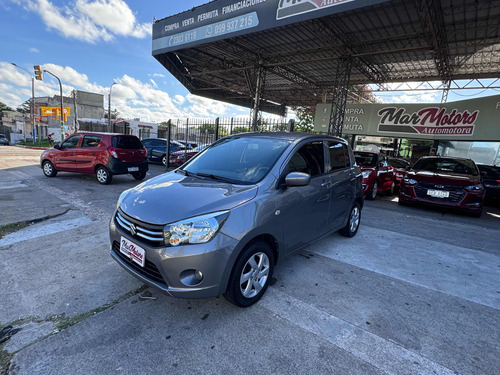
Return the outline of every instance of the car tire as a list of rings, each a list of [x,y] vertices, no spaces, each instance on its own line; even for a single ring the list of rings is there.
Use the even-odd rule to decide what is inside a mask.
[[[163,155],[161,161],[164,166],[168,165],[167,164],[167,159],[166,155]]]
[[[345,227],[341,229],[340,229],[339,233],[344,236],[347,237],[354,237],[356,234],[359,228],[361,217],[361,208],[358,202],[355,202],[350,212],[348,221]]]
[[[372,200],[374,200],[376,198],[378,189],[378,182],[376,181],[375,180],[371,190],[370,191],[367,196],[367,199]]]
[[[43,173],[48,177],[54,177],[57,175],[57,171],[53,165],[50,161],[47,160],[43,162],[42,167]]]
[[[145,178],[146,174],[146,172],[133,172],[132,175],[134,178],[134,179],[139,180],[143,180]]]
[[[112,175],[108,168],[104,166],[99,166],[96,170],[96,175],[97,181],[101,184],[106,185],[111,183],[112,179]]]
[[[395,192],[396,188],[396,184],[394,180],[393,180],[391,184],[390,189],[388,191],[388,195],[393,196]]]
[[[266,291],[271,279],[274,268],[274,256],[270,245],[262,241],[257,241],[245,248],[234,265],[228,284],[227,290],[224,296],[227,301],[239,307],[249,307],[258,301]]]

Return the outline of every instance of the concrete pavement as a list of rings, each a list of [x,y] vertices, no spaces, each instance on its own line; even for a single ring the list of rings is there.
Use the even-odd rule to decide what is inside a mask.
[[[365,204],[360,231],[353,240],[334,234],[291,256],[276,267],[273,284],[260,302],[248,309],[235,308],[222,298],[193,301],[169,298],[152,289],[147,289],[156,299],[142,300],[143,286],[110,259],[108,252],[107,224],[120,192],[138,183],[129,176],[117,176],[109,186],[98,185],[94,177],[60,173],[56,178],[44,178],[35,155],[12,157],[8,165],[0,163],[0,198],[5,195],[10,199],[0,200],[1,224],[38,218],[42,220],[0,240],[0,328],[9,324],[22,329],[0,347],[0,366],[10,363],[9,374],[165,374],[301,373],[311,374],[494,374],[500,366],[500,209],[489,207],[480,219],[441,211],[399,206],[387,196]],[[163,171],[162,166],[152,165],[148,178]]]

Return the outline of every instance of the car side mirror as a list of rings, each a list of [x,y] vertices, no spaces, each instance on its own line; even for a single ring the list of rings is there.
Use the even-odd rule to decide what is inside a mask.
[[[309,185],[311,177],[309,174],[301,172],[292,172],[287,175],[285,179],[285,183],[287,187],[304,186],[305,186]]]
[[[52,147],[55,149],[61,149],[61,148],[60,144],[56,144]]]
[[[487,171],[480,171],[480,175],[483,177],[487,176]]]

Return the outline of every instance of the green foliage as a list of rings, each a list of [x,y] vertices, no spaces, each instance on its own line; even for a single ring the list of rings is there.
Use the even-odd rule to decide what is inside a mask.
[[[249,132],[250,130],[250,128],[248,127],[241,126],[237,126],[233,128],[232,133],[232,134],[236,134],[240,133]]]
[[[4,111],[13,111],[13,109],[2,102],[0,102],[0,115],[3,114]]]
[[[31,112],[31,104],[29,99],[22,104],[16,108],[16,111],[20,113],[26,114],[30,114]]]
[[[314,117],[316,109],[316,106],[304,106],[302,107],[292,107],[292,109],[296,114],[297,122],[296,120],[294,130],[300,132],[313,132],[314,128]]]
[[[211,124],[204,124],[199,127],[199,129],[201,134],[214,134],[215,132],[215,125]]]

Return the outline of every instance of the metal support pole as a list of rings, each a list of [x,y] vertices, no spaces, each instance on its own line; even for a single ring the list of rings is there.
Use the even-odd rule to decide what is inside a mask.
[[[166,151],[166,168],[168,171],[169,165],[170,153],[170,149],[171,131],[171,120],[169,119],[167,123],[167,132]]]
[[[294,119],[290,119],[288,123],[287,130],[288,132],[292,132],[294,131],[294,127],[295,123]]]
[[[253,107],[252,112],[252,131],[258,131],[259,123],[261,119],[261,110],[260,105],[262,92],[265,85],[265,70],[263,66],[259,65],[256,70],[256,83],[254,99]]]
[[[64,118],[63,105],[63,101],[62,84],[60,79],[55,75],[49,71],[44,69],[43,72],[47,73],[51,75],[57,79],[59,83],[60,89],[61,104],[60,109],[60,117],[61,135],[61,141],[64,140]]]
[[[184,150],[184,163],[187,159],[187,146],[188,138],[189,124],[189,120],[187,117],[186,122],[185,139],[186,144]]]
[[[352,61],[351,57],[343,57],[338,60],[338,62],[335,79],[335,83],[333,89],[333,95],[329,126],[328,134],[337,136],[341,136],[343,127],[348,90]]]
[[[111,94],[113,85],[117,84],[114,81],[110,87],[110,89],[108,99],[108,128],[112,127],[111,126]]]
[[[215,120],[215,130],[214,128],[215,136],[215,140],[216,142],[219,138],[219,118],[218,116]]]

